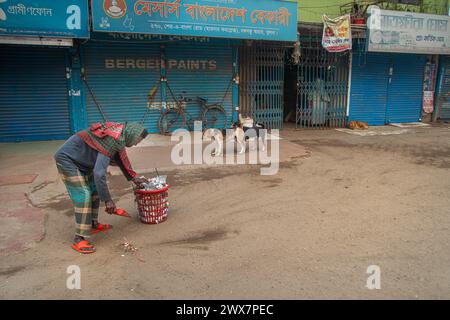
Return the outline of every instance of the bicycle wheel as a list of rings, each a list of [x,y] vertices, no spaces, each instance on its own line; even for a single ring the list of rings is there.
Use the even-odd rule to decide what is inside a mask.
[[[221,129],[225,129],[227,128],[227,124],[228,118],[226,113],[224,109],[219,105],[210,105],[205,108],[205,109],[202,114],[203,128],[206,129],[212,128]]]
[[[185,114],[175,109],[168,109],[162,113],[159,119],[158,126],[160,133],[164,135],[168,135],[169,134],[175,130],[180,128],[184,128],[186,124],[186,118]]]

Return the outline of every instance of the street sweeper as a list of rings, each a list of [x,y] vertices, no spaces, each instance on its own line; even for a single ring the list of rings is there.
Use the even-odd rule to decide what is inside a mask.
[[[106,231],[112,228],[112,225],[99,223],[98,216],[100,201],[105,202],[105,211],[110,214],[120,214],[120,209],[117,209],[108,189],[107,180],[107,169],[110,164],[119,166],[125,177],[139,187],[148,180],[143,177],[137,177],[137,173],[133,171],[126,152],[126,147],[131,147],[137,145],[147,136],[147,131],[141,123],[124,123],[106,122],[93,124],[91,127],[72,136],[61,146],[54,156],[59,174],[66,187],[74,207],[76,227],[74,240],[71,246],[75,250],[84,254],[94,253],[96,249],[88,239],[91,235],[101,231]]]

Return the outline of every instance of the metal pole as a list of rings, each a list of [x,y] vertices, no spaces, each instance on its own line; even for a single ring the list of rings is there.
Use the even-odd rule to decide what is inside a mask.
[[[435,107],[432,116],[432,122],[436,122],[440,115],[441,100],[441,91],[443,84],[445,72],[446,64],[448,63],[444,60],[449,59],[444,56],[440,56],[439,60],[438,61],[439,65],[438,69],[439,69],[437,78],[435,96]]]
[[[239,50],[237,46],[233,46],[232,48],[232,52],[233,66],[232,75],[233,79],[230,81],[234,82],[232,84],[230,83],[232,86],[232,121],[233,123],[238,121],[238,114],[240,110],[239,101]]]
[[[350,51],[349,58],[349,70],[348,79],[347,98],[347,102],[346,113],[346,117],[349,117],[350,105],[351,86],[352,74],[352,67],[353,55]]]
[[[163,111],[165,111],[167,107],[167,102],[166,83],[167,79],[166,74],[166,55],[165,46],[161,44],[160,49],[160,75],[161,79],[160,83],[161,93],[161,107]]]

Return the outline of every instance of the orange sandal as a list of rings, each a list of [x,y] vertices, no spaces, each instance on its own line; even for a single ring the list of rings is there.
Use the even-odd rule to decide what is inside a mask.
[[[71,245],[73,249],[80,253],[84,254],[88,254],[93,253],[96,251],[95,247],[90,244],[87,240],[83,240],[77,243],[74,243]]]
[[[103,224],[99,223],[95,229],[93,229],[91,233],[94,234],[95,234],[99,232],[104,232],[110,229],[112,229],[113,226],[108,224]]]

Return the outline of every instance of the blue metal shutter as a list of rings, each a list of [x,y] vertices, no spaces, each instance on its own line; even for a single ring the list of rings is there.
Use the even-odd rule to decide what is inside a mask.
[[[0,45],[0,142],[60,139],[66,139],[70,134],[70,125],[67,92],[67,83],[65,69],[65,49],[53,48],[14,46]]]
[[[363,54],[354,54],[352,61],[351,92],[349,120],[363,121],[371,125],[385,125],[385,120],[387,96],[389,60],[388,55],[380,54],[361,53]]]
[[[421,118],[423,87],[424,68],[426,61],[426,56],[414,54],[392,54],[392,60],[393,72],[389,86],[388,93],[388,99],[386,117],[386,123],[418,122]]]
[[[445,64],[444,69],[443,67],[444,72],[443,76],[442,83],[438,100],[440,107],[440,112],[439,116],[441,119],[450,120],[450,56],[448,56],[442,59],[441,58],[441,63]]]
[[[232,89],[229,85],[232,78],[232,50],[231,46],[217,44],[213,45],[199,44],[169,44],[166,49],[166,62],[168,84],[176,97],[185,91],[184,95],[194,101],[187,103],[186,110],[192,116],[192,120],[196,120],[200,118],[201,106],[195,101],[197,96],[208,99],[208,104],[221,103],[224,97],[228,87],[229,89],[222,106],[228,114],[228,125],[231,121],[232,109]],[[168,89],[167,94],[167,99],[168,103],[173,102],[173,98]]]
[[[148,103],[148,95],[153,86],[158,85],[158,91],[153,102],[160,105],[161,101],[160,74],[160,49],[159,44],[102,43],[90,42],[83,49],[83,62],[86,72],[87,81],[93,92],[96,99],[102,108],[108,121],[122,122],[129,121],[135,121],[140,122],[146,112]],[[88,90],[85,90],[87,99],[88,124],[104,121]],[[160,114],[160,109],[156,108],[149,112],[145,125],[149,132],[158,132],[157,124]]]

